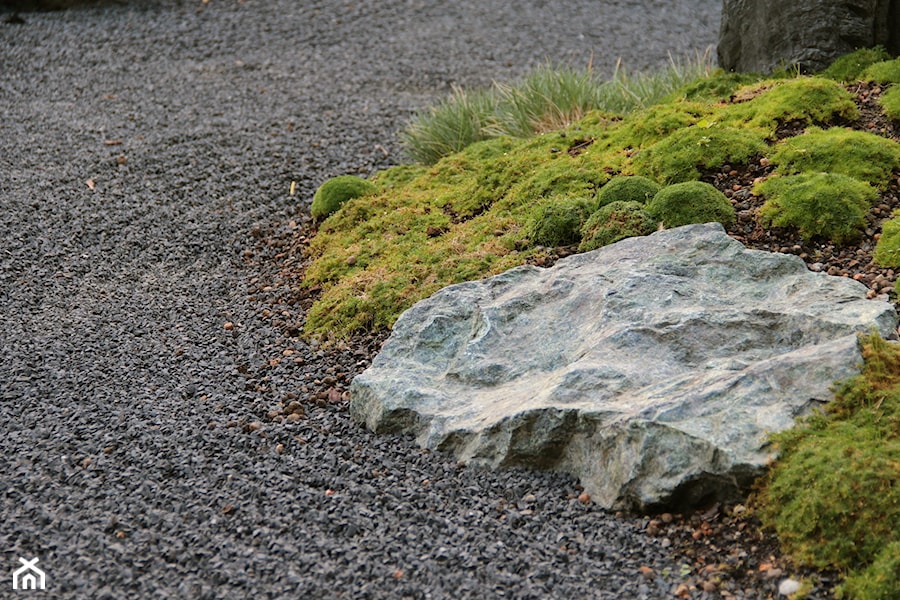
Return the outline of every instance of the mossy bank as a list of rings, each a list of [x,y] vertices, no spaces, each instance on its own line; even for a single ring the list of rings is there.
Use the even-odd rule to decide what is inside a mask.
[[[757,193],[773,197],[762,212],[763,224],[798,228],[805,236],[843,243],[861,232],[861,218],[879,187],[885,186],[900,163],[900,144],[873,133],[851,131],[844,126],[859,115],[852,94],[840,83],[820,76],[754,81],[718,73],[690,83],[664,102],[624,116],[594,111],[563,129],[522,139],[504,136],[479,141],[430,165],[405,165],[378,173],[373,179],[374,193],[351,199],[323,222],[309,250],[313,262],[306,274],[305,285],[323,290],[308,316],[306,334],[341,338],[357,330],[388,329],[403,310],[446,285],[495,274],[527,262],[539,264],[558,246],[588,249],[626,237],[690,222],[717,220],[728,226],[735,218],[725,197],[704,200],[699,187],[666,203],[644,194],[642,213],[633,206],[614,215],[590,219],[603,205],[614,201],[635,202],[627,189],[615,194],[603,193],[607,183],[638,175],[664,196],[672,196],[671,186],[700,180],[704,174],[725,164],[739,165],[764,159],[777,166],[776,175],[757,187]],[[850,200],[841,195],[814,204],[793,198],[776,181],[793,177],[806,177],[800,181],[813,189],[834,179],[854,193]],[[823,214],[836,211],[847,216],[832,223],[819,223]],[[811,177],[822,172],[831,173],[825,181]],[[785,138],[784,129],[803,134]],[[690,211],[691,206],[705,203],[706,209]],[[599,236],[597,222],[606,219]]]

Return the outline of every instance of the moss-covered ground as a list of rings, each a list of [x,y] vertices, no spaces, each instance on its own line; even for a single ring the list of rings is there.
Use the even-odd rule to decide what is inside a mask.
[[[322,224],[308,251],[313,261],[306,274],[305,285],[323,290],[307,317],[306,334],[343,338],[354,331],[389,328],[403,310],[446,285],[495,274],[527,262],[539,263],[558,246],[578,246],[585,223],[600,206],[598,193],[613,176],[643,176],[662,186],[702,179],[704,174],[725,164],[737,166],[768,158],[780,173],[793,175],[828,171],[877,186],[886,186],[900,158],[900,143],[871,133],[850,131],[844,126],[860,115],[852,94],[835,80],[817,77],[753,81],[721,73],[691,83],[667,102],[624,116],[593,112],[566,128],[524,139],[501,137],[478,142],[427,167],[400,166],[377,174],[373,180],[379,192],[350,200]],[[829,228],[806,228],[795,206],[773,202],[765,214],[770,223],[801,227],[813,237],[828,237]],[[855,212],[856,223],[836,228],[833,242],[841,243],[862,226]],[[781,140],[785,126],[802,135]],[[619,239],[613,231],[597,239]],[[715,218],[727,224],[732,217]]]
[[[731,204],[735,223],[728,232],[750,246],[798,254],[814,269],[853,277],[868,285],[872,296],[892,290],[900,272],[893,210],[899,207],[900,85],[895,85],[896,65],[878,52],[850,57],[825,76],[772,79],[720,73],[691,82],[667,101],[627,115],[592,112],[565,128],[522,139],[499,137],[474,143],[429,165],[402,165],[374,175],[375,193],[350,200],[323,222],[306,250],[304,276],[298,291],[314,299],[306,320],[305,335],[342,339],[357,331],[385,331],[409,305],[449,284],[487,276],[524,263],[545,264],[562,255],[591,249],[664,226],[661,217],[646,209],[653,199],[609,198],[601,191],[612,178],[644,176],[673,197],[672,185],[699,181],[713,184]],[[838,387],[837,400],[827,412],[776,438],[783,452],[757,496],[756,510],[799,564],[839,569],[845,578],[838,594],[851,599],[897,598],[900,550],[900,349],[875,338],[866,341],[864,374]],[[852,190],[852,201],[843,192],[828,201],[846,204],[845,214],[822,206],[821,188]],[[732,223],[729,213],[718,220]]]

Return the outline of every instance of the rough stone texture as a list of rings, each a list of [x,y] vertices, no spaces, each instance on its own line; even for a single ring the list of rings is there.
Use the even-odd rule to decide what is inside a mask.
[[[837,57],[862,47],[884,45],[894,54],[900,53],[900,3],[896,0],[854,0],[846,1],[800,0],[789,2],[774,0],[724,0],[718,47],[718,63],[725,70],[768,73],[782,65],[800,64],[804,71],[816,71],[825,68]]]
[[[606,508],[684,507],[736,496],[770,459],[765,435],[791,426],[796,417],[829,400],[832,381],[856,374],[860,359],[856,334],[874,328],[885,336],[893,336],[897,315],[887,302],[865,300],[866,288],[852,280],[809,272],[798,257],[750,250],[727,236],[718,224],[688,226],[629,240],[561,260],[549,270],[525,265],[489,279],[452,286],[419,303],[402,315],[373,365],[352,383],[351,415],[374,431],[414,433],[421,445],[453,452],[460,460],[495,466],[524,466],[564,470],[580,478],[595,501]]]

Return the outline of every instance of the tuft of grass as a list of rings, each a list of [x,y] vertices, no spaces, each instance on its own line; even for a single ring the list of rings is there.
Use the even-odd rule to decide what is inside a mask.
[[[672,59],[666,67],[647,73],[630,73],[619,63],[609,81],[599,80],[590,65],[585,69],[546,65],[538,68],[511,84],[495,83],[490,89],[470,91],[455,87],[451,96],[439,104],[418,113],[400,136],[407,158],[426,165],[434,164],[441,158],[459,151],[479,141],[495,137],[508,136],[524,138],[537,134],[566,128],[593,111],[622,115],[662,102],[686,84],[713,72],[711,54],[707,53],[679,61]]]
[[[494,92],[481,90],[466,91],[458,86],[454,86],[451,95],[443,101],[420,112],[401,134],[401,141],[406,157],[412,161],[427,165],[435,163],[441,158],[462,150],[472,144],[488,138],[487,128],[493,121],[498,99]]]
[[[873,334],[862,340],[864,363],[861,374],[837,386],[834,401],[827,405],[824,413],[815,414],[797,427],[772,436],[780,455],[774,467],[764,479],[756,498],[757,512],[766,525],[775,529],[784,548],[794,559],[817,568],[836,568],[846,571],[848,577],[842,592],[855,598],[893,598],[896,593],[900,515],[900,400],[900,347]]]
[[[587,113],[600,107],[599,84],[590,68],[582,70],[546,65],[536,69],[517,82],[510,84],[495,83],[493,90],[496,97],[496,111],[485,133],[492,136],[510,136],[524,138],[537,134],[563,129],[584,117]]]
[[[820,73],[821,77],[844,83],[852,83],[860,80],[865,70],[873,64],[891,59],[890,54],[880,45],[873,48],[863,48],[838,58],[830,66]]]
[[[781,227],[796,227],[804,239],[822,238],[841,244],[858,238],[866,223],[865,216],[877,196],[876,190],[868,184],[844,175],[829,173],[806,173],[797,175],[771,178],[754,187],[754,193],[764,195],[767,199],[760,211],[760,219],[763,224]]]
[[[900,167],[900,145],[884,137],[841,127],[835,127],[825,130],[812,126],[804,134],[789,138],[778,144],[769,156],[770,161],[777,166],[776,173],[787,175],[808,172],[826,172],[842,174],[884,188],[890,183],[893,170]]]

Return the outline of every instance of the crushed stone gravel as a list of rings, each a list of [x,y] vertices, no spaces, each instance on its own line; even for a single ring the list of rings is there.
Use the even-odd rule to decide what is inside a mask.
[[[547,60],[612,70],[618,57],[636,70],[715,44],[720,4],[717,0],[503,1],[161,0],[96,3],[68,11],[0,15],[0,462],[0,578],[6,591],[20,558],[39,557],[52,598],[629,598],[708,597],[711,592],[686,584],[695,566],[646,533],[646,519],[615,518],[580,500],[578,483],[561,474],[467,469],[404,438],[371,435],[348,419],[342,391],[372,353],[349,347],[325,352],[260,315],[264,294],[253,258],[257,232],[273,221],[302,220],[315,187],[328,177],[348,173],[367,174],[400,161],[396,132],[416,110],[445,95],[453,84],[471,86],[509,79]],[[777,579],[771,585],[729,592],[738,599],[777,595]]]

